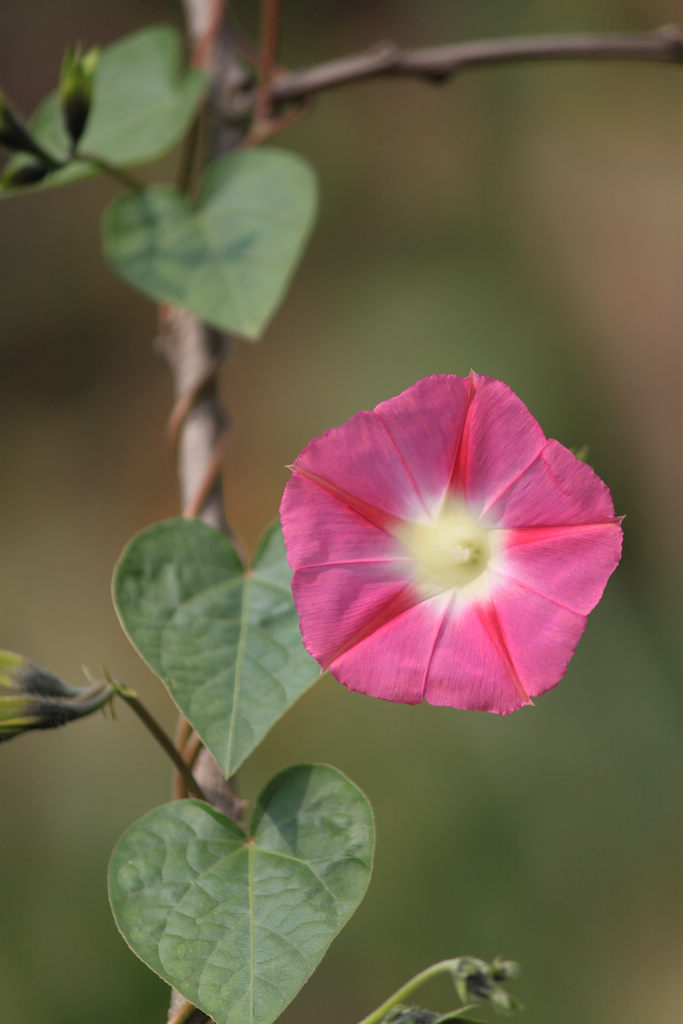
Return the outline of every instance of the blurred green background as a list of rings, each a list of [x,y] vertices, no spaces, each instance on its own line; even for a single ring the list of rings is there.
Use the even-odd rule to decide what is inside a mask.
[[[671,1024],[679,1019],[676,819],[679,657],[675,589],[680,575],[680,496],[675,466],[680,424],[677,282],[680,272],[680,70],[666,65],[541,64],[472,72],[441,88],[404,80],[361,84],[320,98],[310,116],[281,140],[316,163],[321,181],[320,223],[289,297],[260,346],[236,345],[222,378],[235,429],[225,474],[229,517],[250,547],[277,510],[288,464],[309,438],[431,373],[477,371],[502,378],[517,391],[548,433],[569,446],[590,445],[590,461],[612,488],[617,511],[626,513],[624,557],[560,687],[508,719],[439,709],[395,706],[351,694],[329,679],[318,686],[278,725],[242,773],[242,792],[251,797],[282,766],[308,760],[336,763],[364,788],[375,808],[378,836],[375,876],[368,897],[281,1024],[352,1024],[410,975],[434,960],[462,953],[518,958],[525,970],[515,990],[527,1006],[527,1024]],[[123,545],[138,528],[177,512],[175,482],[162,436],[172,394],[166,368],[152,352],[156,310],[112,276],[98,252],[98,213],[116,189],[101,180],[0,204],[0,647],[16,649],[75,683],[102,663],[142,693],[171,730],[175,716],[160,684],[138,662],[118,627],[109,597],[110,572]],[[169,769],[124,707],[114,723],[100,715],[61,732],[24,737],[0,748],[0,995],[3,1019],[19,1024],[162,1021],[167,1001],[166,987],[127,951],[108,912],[105,881],[108,853],[127,824],[169,796]],[[675,6],[658,0],[454,0],[292,1],[285,3],[282,62],[294,68],[363,48],[379,38],[418,46],[484,36],[557,31],[649,29],[675,19]],[[54,85],[63,47],[77,39],[105,44],[145,23],[181,20],[177,2],[0,0],[0,76],[4,89],[24,114]],[[424,1003],[446,1009],[452,1000],[445,984],[424,992]],[[246,30],[254,23],[256,4],[235,0],[233,9]],[[146,177],[168,179],[173,165],[167,161]]]

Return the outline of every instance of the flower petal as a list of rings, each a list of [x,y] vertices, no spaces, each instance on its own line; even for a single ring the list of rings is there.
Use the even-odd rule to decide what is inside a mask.
[[[568,449],[555,440],[548,440],[536,459],[522,474],[518,476],[488,509],[485,514],[505,528],[559,525],[578,525],[610,522],[614,521],[614,509],[608,488],[589,466],[575,457]]]
[[[286,538],[287,560],[294,572],[304,566],[372,559],[393,559],[397,553],[397,542],[391,535],[372,523],[364,516],[311,480],[295,473],[286,486],[280,510],[282,525]]]
[[[379,698],[413,704],[425,700],[430,704],[507,714],[531,702],[507,656],[505,648],[474,605],[459,611],[442,597],[435,597],[397,615],[330,663],[331,673],[347,687]]]
[[[495,614],[511,661],[525,690],[531,697],[540,695],[555,686],[561,679],[586,625],[586,617],[510,581],[496,589],[494,599]]]
[[[405,605],[395,608],[393,603],[406,589],[405,561],[398,557],[397,541],[362,515],[305,477],[295,474],[287,486],[281,507],[282,526],[287,538],[287,558],[294,572],[293,595],[299,612],[302,635],[305,647],[323,667],[354,637],[359,637],[368,623],[378,623],[382,615],[397,614]]]
[[[408,519],[427,512],[445,494],[459,440],[468,400],[469,388],[467,378],[443,375],[421,381],[398,396],[378,405],[373,412],[360,412],[343,425],[329,430],[306,446],[292,467],[296,471],[314,475],[386,513]]]
[[[398,396],[382,403],[375,408],[374,413],[392,439],[428,511],[440,502],[447,488],[458,448],[470,398],[471,387],[468,379],[451,375],[437,375],[420,381]]]
[[[416,598],[403,581],[397,580],[391,563],[359,563],[347,565],[303,568],[296,573],[292,584],[294,600],[300,610],[300,623],[304,646],[325,670],[330,668],[341,653],[361,642],[385,623],[394,618],[415,602]]]
[[[336,658],[330,665],[330,670],[336,679],[352,690],[387,700],[411,704],[419,703],[424,699],[425,679],[432,651],[440,633],[442,616],[439,612],[438,598],[412,607],[392,619]]]
[[[546,442],[545,435],[522,401],[502,382],[489,377],[471,374],[473,391],[457,462],[451,483],[451,489],[465,494],[473,506],[490,506],[496,499],[538,456]]]
[[[518,677],[497,630],[484,613],[485,606],[471,605],[459,611],[452,610],[446,618],[432,657],[425,689],[425,699],[431,704],[506,714],[532,702]]]
[[[309,474],[323,485],[327,482],[331,485],[328,489],[342,497],[346,494],[351,497],[350,505],[354,507],[354,497],[378,510],[379,514],[372,517],[378,520],[382,514],[411,518],[417,513],[424,511],[421,497],[395,445],[379,419],[371,412],[359,412],[341,427],[333,428],[307,445],[292,466],[295,473]]]
[[[533,528],[505,531],[505,550],[503,555],[491,569],[507,579],[515,580],[530,590],[546,597],[580,614],[588,614],[600,599],[607,581],[620,559],[623,532],[617,522],[613,522],[580,526]]]

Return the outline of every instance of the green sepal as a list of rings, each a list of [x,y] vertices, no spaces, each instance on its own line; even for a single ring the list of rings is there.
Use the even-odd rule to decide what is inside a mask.
[[[589,444],[584,444],[578,447],[570,449],[573,455],[579,460],[583,462],[588,462],[590,451]]]
[[[463,1003],[475,1000],[489,1003],[495,1010],[505,1013],[522,1009],[521,1004],[503,988],[500,982],[517,978],[520,968],[516,962],[495,958],[490,964],[475,957],[459,957],[450,971],[457,994]]]

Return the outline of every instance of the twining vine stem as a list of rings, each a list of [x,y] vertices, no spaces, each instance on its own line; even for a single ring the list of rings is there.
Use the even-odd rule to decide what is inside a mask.
[[[190,1020],[196,1009],[192,1003],[186,1000],[176,1011],[167,1021],[167,1024],[189,1024]]]
[[[197,518],[228,534],[222,488],[222,459],[229,429],[229,420],[219,398],[218,374],[229,348],[229,341],[191,314],[176,307],[165,307],[161,312],[161,332],[157,343],[169,366],[174,382],[175,404],[169,425],[169,439],[177,462],[181,507],[185,516]],[[210,98],[205,117],[211,155],[229,152],[242,142],[244,130],[211,121],[212,108],[228,106],[234,80],[243,80],[226,16],[227,0],[182,0],[193,65],[207,72],[210,82]],[[196,759],[195,776],[210,804],[238,822],[244,806],[230,780],[226,781],[212,756],[192,739],[190,730],[181,721],[177,738],[181,747],[179,755],[189,771],[187,761]],[[209,1018],[173,990],[168,1019],[176,1024],[203,1024]],[[199,133],[195,131],[179,173],[182,185],[190,185]],[[182,795],[183,783],[176,787],[176,795]]]

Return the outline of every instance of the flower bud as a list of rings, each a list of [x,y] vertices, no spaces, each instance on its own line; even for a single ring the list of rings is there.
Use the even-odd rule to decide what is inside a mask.
[[[91,105],[94,80],[99,58],[99,51],[96,47],[84,52],[81,43],[66,50],[62,64],[58,92],[65,123],[74,147],[80,139],[84,131]]]
[[[0,743],[29,730],[54,728],[91,713],[100,708],[110,700],[114,691],[109,684],[97,683],[85,688],[75,688],[67,686],[53,674],[34,665],[20,655],[0,650]]]
[[[3,93],[0,90],[0,145],[20,153],[31,154],[34,159],[26,158],[24,162],[15,163],[11,161],[9,167],[0,177],[0,192],[19,186],[34,184],[42,180],[52,171],[60,167],[60,162],[45,150],[29,133],[11,107]]]
[[[0,192],[10,189],[36,184],[43,180],[51,171],[51,167],[37,160],[30,160],[5,171],[0,177]]]

